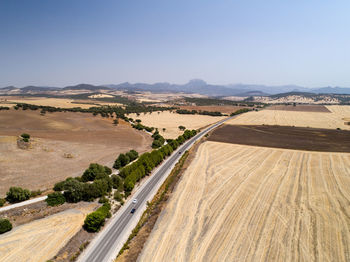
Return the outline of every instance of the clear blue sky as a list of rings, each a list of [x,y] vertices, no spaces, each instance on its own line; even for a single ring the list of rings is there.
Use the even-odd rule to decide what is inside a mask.
[[[126,82],[163,82],[184,83],[193,78],[201,78],[210,83],[224,84],[229,83],[244,83],[276,85],[283,84],[295,84],[309,87],[324,86],[350,86],[350,1],[324,0],[241,0],[237,1],[207,0],[131,0],[119,1],[75,0],[0,0],[0,86],[14,85],[18,86],[33,85],[61,86],[81,83],[102,84]]]

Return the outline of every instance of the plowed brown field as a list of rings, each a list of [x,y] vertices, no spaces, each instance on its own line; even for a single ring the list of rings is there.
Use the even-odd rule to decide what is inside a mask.
[[[163,211],[140,256],[138,261],[289,261],[350,261],[350,153],[311,152],[238,145],[215,142],[205,142],[200,147],[194,160],[184,174],[167,206]]]

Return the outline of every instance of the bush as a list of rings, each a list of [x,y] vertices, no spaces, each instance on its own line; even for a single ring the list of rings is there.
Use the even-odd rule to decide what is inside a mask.
[[[87,215],[86,219],[84,221],[84,227],[87,231],[91,232],[95,232],[99,231],[102,226],[104,225],[105,219],[111,217],[111,215],[110,211],[111,207],[109,203],[105,203],[99,208],[95,211]]]
[[[42,191],[40,190],[34,190],[36,191],[31,191],[30,193],[30,197],[34,197],[38,196],[42,194]]]
[[[92,232],[96,232],[100,230],[100,229],[104,224],[105,220],[105,216],[100,212],[95,211],[87,215],[86,219],[84,221],[84,227],[87,231]]]
[[[11,230],[12,229],[12,225],[10,221],[7,219],[0,219],[0,234],[2,234]]]
[[[117,191],[114,193],[114,199],[119,202],[123,201],[123,198],[121,194]]]
[[[6,200],[10,203],[15,203],[24,201],[29,199],[30,197],[30,191],[26,189],[23,189],[19,187],[11,187],[7,193]]]
[[[110,168],[106,167],[103,166],[96,163],[91,163],[93,164],[90,164],[88,169],[85,170],[81,178],[83,182],[92,181],[96,179],[97,177],[101,177],[100,178],[110,174],[112,172]]]
[[[110,201],[104,196],[102,196],[99,200],[98,202],[104,204],[104,203],[108,203]]]
[[[62,182],[59,182],[55,184],[53,190],[56,191],[63,191],[64,189],[65,181],[60,181]]]
[[[6,200],[2,198],[0,198],[0,207],[2,207],[6,202]]]
[[[65,181],[64,188],[64,196],[67,202],[75,203],[80,201],[83,199],[84,191],[84,183],[78,181],[74,179],[69,179],[71,180]]]
[[[24,139],[30,139],[30,135],[26,133],[22,133],[24,134],[21,134],[21,137]]]
[[[114,189],[118,189],[122,183],[122,179],[118,176],[117,175],[113,175],[111,176],[112,182],[112,184]]]
[[[49,206],[56,206],[64,204],[66,200],[63,194],[59,192],[53,192],[55,193],[48,194],[48,196],[46,200],[45,200]]]
[[[131,162],[138,158],[138,152],[135,151],[135,150],[131,150],[125,154],[120,154],[116,160],[113,166],[113,168],[118,169],[125,166]]]

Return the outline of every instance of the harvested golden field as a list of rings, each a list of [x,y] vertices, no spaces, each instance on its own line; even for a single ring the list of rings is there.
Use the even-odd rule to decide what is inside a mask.
[[[7,105],[7,106],[12,104],[12,106],[16,104],[17,103],[24,103],[42,106],[48,106],[66,108],[80,107],[86,109],[87,109],[94,106],[111,105],[116,105],[120,106],[122,104],[115,103],[111,103],[89,100],[77,100],[62,98],[58,98],[36,97],[32,97],[12,96],[14,97],[5,96],[1,97],[0,95],[0,107],[3,103],[4,104],[3,106]],[[95,98],[106,97],[104,96],[99,96],[101,97],[97,97]]]
[[[31,261],[36,262],[42,261],[44,262],[55,256],[60,249],[80,230],[84,222],[86,214],[92,211],[96,204],[87,204],[84,208],[78,209],[70,209],[45,218],[41,219],[16,227],[11,231],[0,236],[0,261],[3,262],[27,262]]]
[[[176,138],[184,132],[180,131],[178,127],[181,125],[186,127],[188,129],[196,129],[201,128],[219,121],[226,117],[217,117],[202,115],[187,115],[174,113],[167,111],[162,112],[153,112],[151,115],[150,113],[137,115],[133,114],[127,115],[134,119],[140,119],[142,124],[147,126],[152,127],[158,128],[161,135],[167,138]],[[167,130],[163,131],[163,129],[164,128]]]
[[[87,113],[57,112],[47,114],[43,116],[37,111],[8,110],[10,111],[0,111],[0,197],[4,196],[10,186],[20,186],[33,190],[51,188],[53,184],[68,177],[80,176],[90,163],[98,163],[111,166],[118,155],[133,149],[141,153],[151,149],[152,139],[149,134],[142,131],[138,131],[122,121],[117,126],[113,125],[111,118],[107,119]],[[17,146],[17,136],[23,133],[29,133],[32,138],[31,148],[27,150],[21,149]]]
[[[166,207],[162,212],[138,260],[139,261],[286,261],[350,261],[350,174],[350,153],[312,152],[238,145],[214,142],[206,142],[201,144],[193,161],[182,177]]]
[[[323,128],[334,129],[339,128],[343,129],[350,130],[350,125],[346,125],[345,123],[350,116],[350,106],[327,106],[328,110],[332,113],[322,112],[303,112],[280,110],[263,110],[256,112],[254,111],[243,114],[227,122],[228,124],[249,125],[274,125],[293,126],[304,127]]]

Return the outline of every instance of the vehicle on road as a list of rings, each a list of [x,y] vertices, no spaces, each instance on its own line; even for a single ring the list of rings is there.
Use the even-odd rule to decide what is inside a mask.
[[[133,208],[130,213],[133,213],[131,214],[135,213],[136,209],[137,208]]]
[[[179,151],[179,155],[180,154],[183,152]]]
[[[132,203],[135,204],[137,203],[137,199],[133,199]]]

